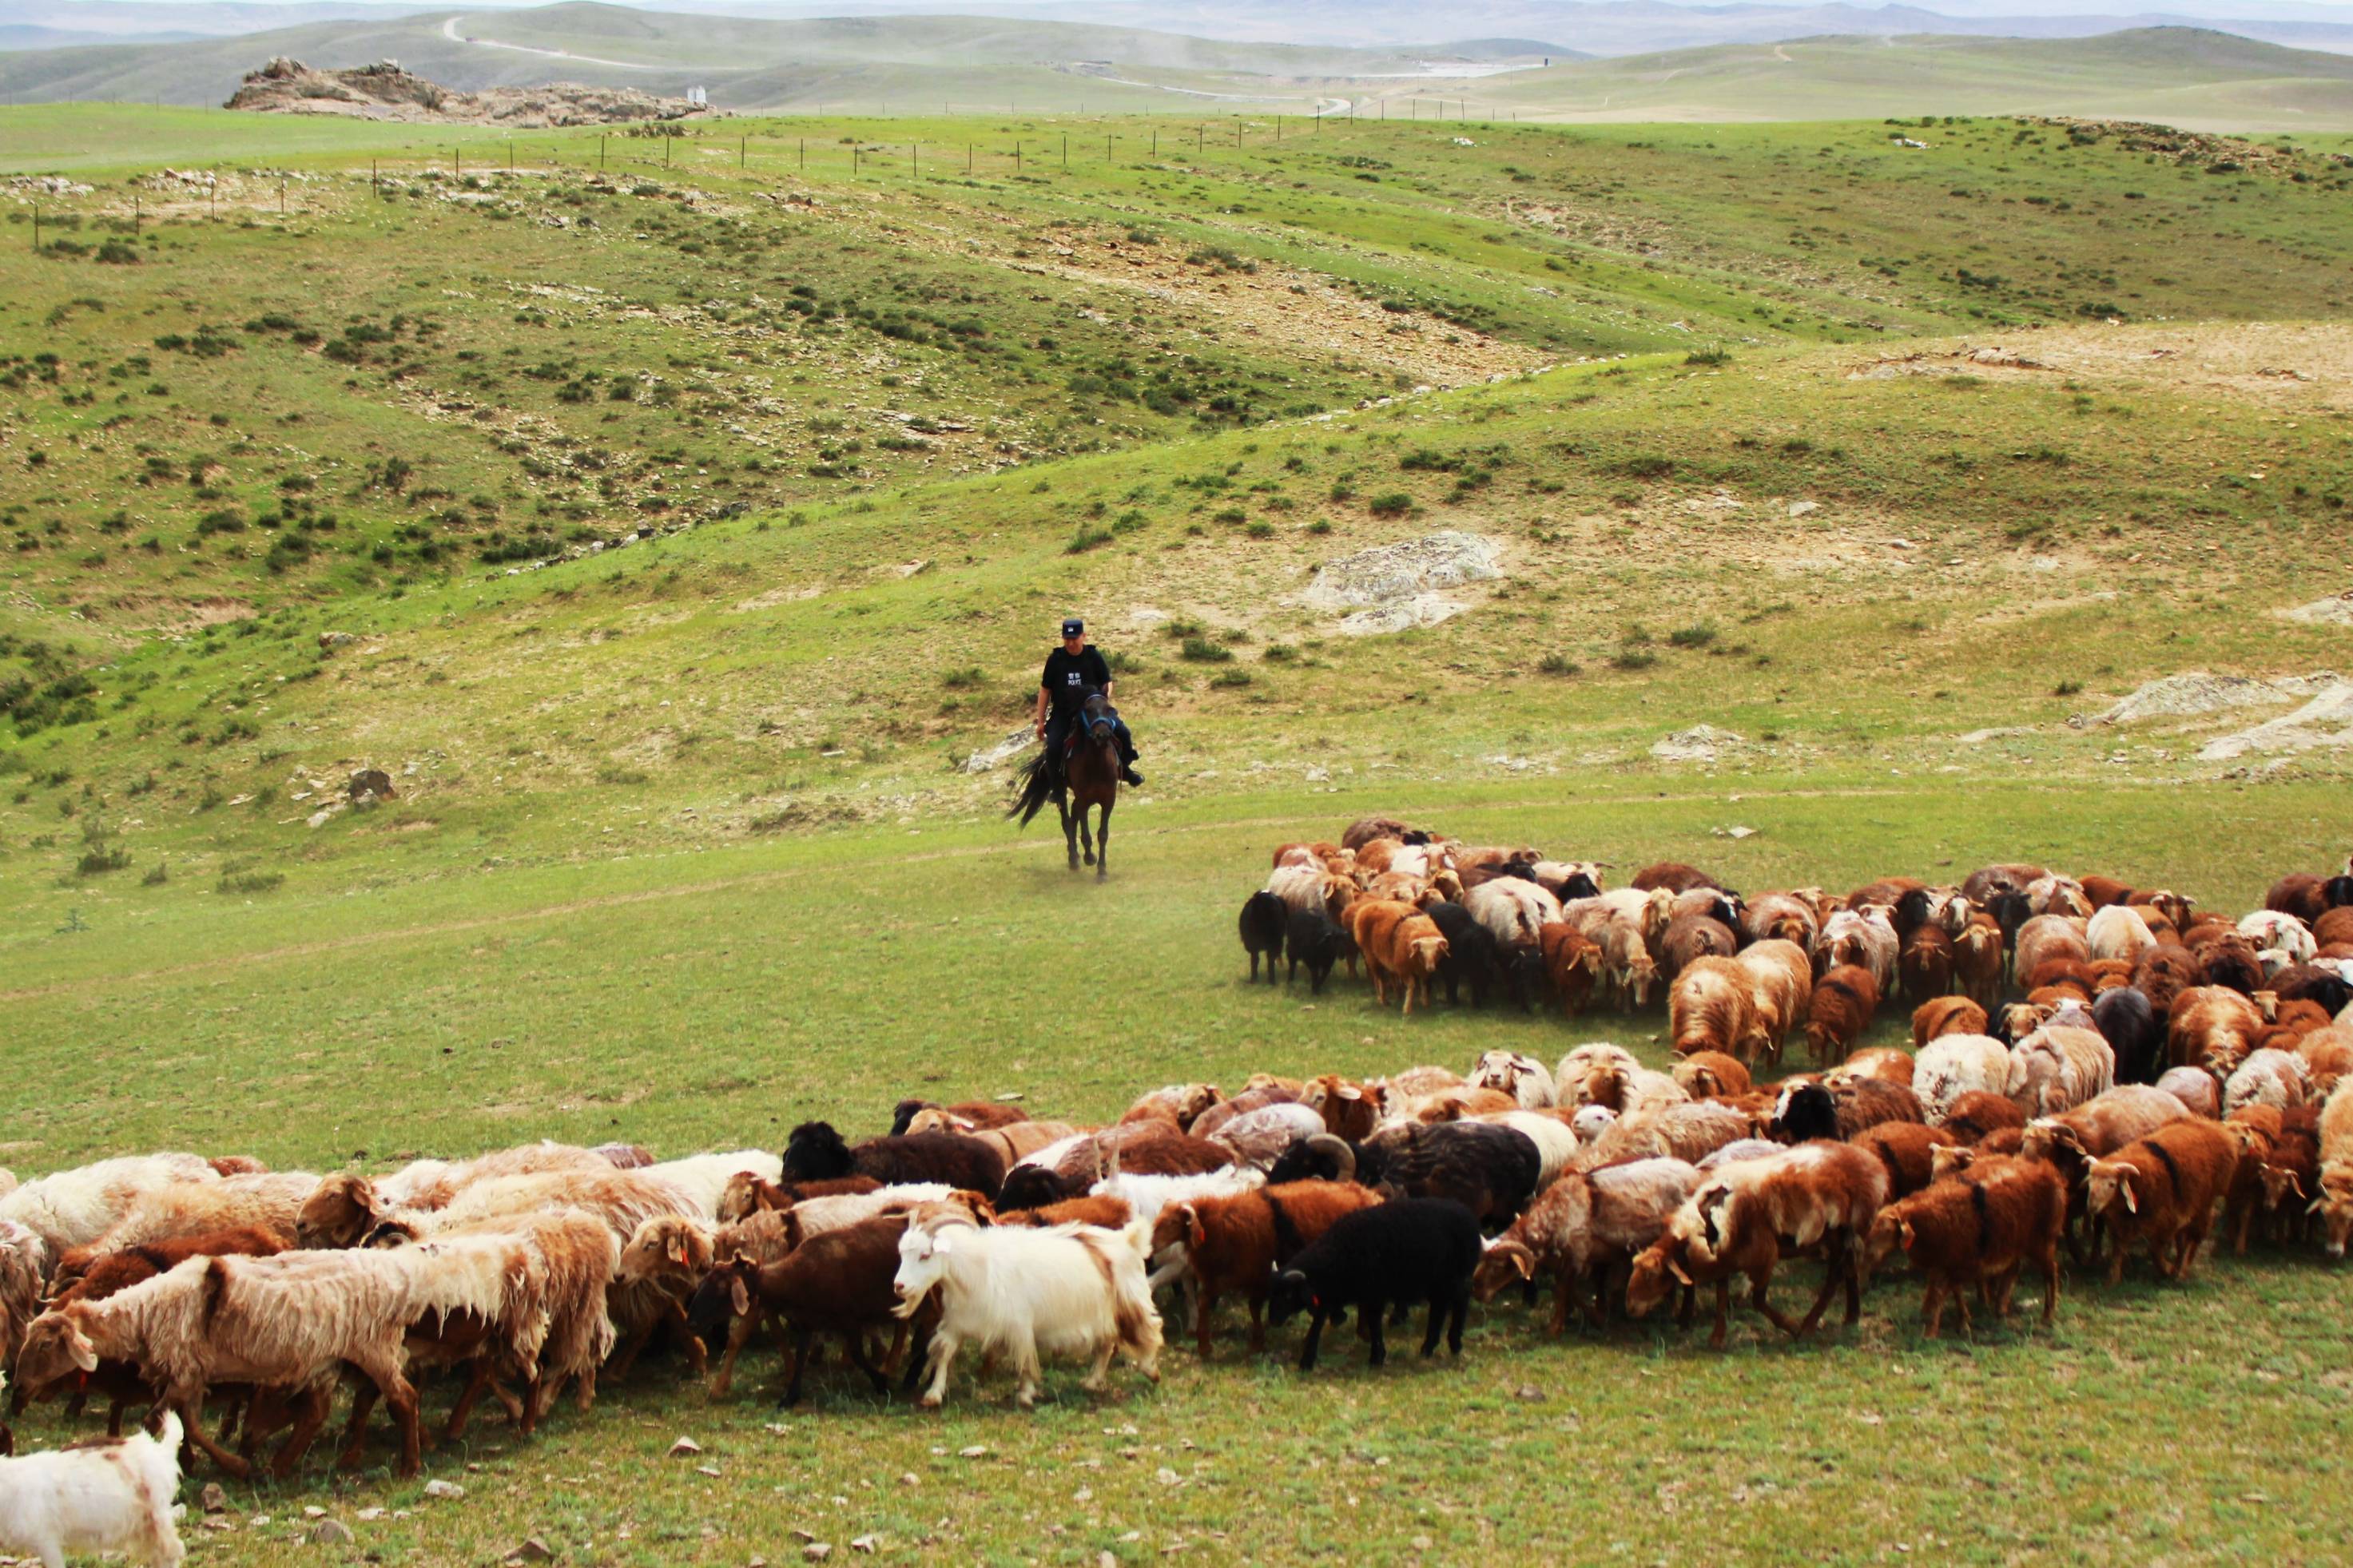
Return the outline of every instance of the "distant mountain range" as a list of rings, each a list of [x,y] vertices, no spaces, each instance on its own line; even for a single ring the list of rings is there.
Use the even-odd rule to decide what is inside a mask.
[[[463,93],[565,83],[681,97],[701,87],[718,110],[878,114],[921,112],[1155,112],[1183,120],[1231,113],[1428,115],[1555,120],[1741,121],[2039,112],[2159,121],[2201,131],[2353,131],[2353,55],[2292,49],[2220,32],[2176,28],[2124,30],[2080,39],[2033,40],[1940,34],[1817,37],[1602,58],[1569,58],[1536,37],[1487,37],[1448,46],[1352,48],[1208,39],[1137,28],[969,16],[761,20],[579,3],[543,7],[320,21],[269,32],[169,43],[82,46],[0,53],[0,88],[13,102],[71,100],[220,105],[248,71],[280,55],[325,70],[389,60]]]
[[[1606,57],[1715,44],[1769,43],[1825,35],[1886,37],[1925,34],[2063,39],[2159,26],[2212,27],[2288,47],[2353,53],[2353,9],[2292,0],[2208,0],[2181,12],[2133,9],[2134,0],[2063,0],[2049,13],[2027,11],[2020,0],[1940,0],[1937,7],[1901,5],[1685,5],[1668,0],[1482,0],[1475,20],[1482,38]],[[640,9],[777,21],[950,16],[1103,25],[1233,41],[1333,47],[1458,47],[1437,42],[1450,28],[1419,0],[649,0]],[[149,42],[273,31],[325,21],[384,22],[427,13],[427,7],[340,0],[0,0],[0,48],[41,47],[100,41]],[[478,12],[519,8],[493,0]]]

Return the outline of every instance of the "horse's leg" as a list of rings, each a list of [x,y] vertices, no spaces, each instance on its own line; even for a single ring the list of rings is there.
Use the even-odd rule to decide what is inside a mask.
[[[1066,798],[1057,803],[1066,840],[1069,870],[1075,872],[1080,868],[1076,826],[1071,806]],[[1065,791],[1066,796],[1074,791]]]
[[[1096,864],[1098,881],[1107,879],[1109,826],[1115,801],[1115,796],[1103,800],[1098,835]],[[1272,967],[1270,962],[1269,971],[1271,982],[1272,978]]]
[[[1090,814],[1092,808],[1092,802],[1082,796],[1077,800],[1074,810],[1084,864],[1092,865],[1096,863],[1095,847],[1091,826]]]

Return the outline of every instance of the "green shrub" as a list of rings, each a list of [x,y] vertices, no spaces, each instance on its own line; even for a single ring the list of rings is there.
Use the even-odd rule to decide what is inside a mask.
[[[1204,636],[1187,636],[1183,640],[1179,655],[1185,661],[1201,663],[1229,663],[1234,657],[1231,650]]]
[[[1369,510],[1374,516],[1383,518],[1398,518],[1409,515],[1415,510],[1415,504],[1411,497],[1403,491],[1385,493],[1375,497],[1368,503]]]

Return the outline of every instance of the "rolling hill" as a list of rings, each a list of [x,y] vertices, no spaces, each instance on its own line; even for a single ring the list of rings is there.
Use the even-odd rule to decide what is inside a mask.
[[[1530,37],[1472,40],[1440,50],[1362,49],[1231,42],[1134,28],[958,16],[765,21],[581,3],[529,9],[323,21],[261,34],[168,44],[84,47],[0,54],[0,88],[17,102],[64,100],[198,104],[221,102],[246,71],[278,55],[332,69],[392,58],[414,72],[461,91],[565,80],[677,96],[698,85],[723,110],[785,111],[1289,112],[1427,113],[1410,100],[1437,97],[1470,118],[1721,121],[2018,112],[2158,120],[2206,130],[2353,130],[2353,57],[2297,50],[2211,31],[2157,27],[2054,41],[1938,35],[1820,37],[1775,44],[1730,44],[1658,54],[1540,62],[1546,45]]]
[[[1567,64],[1480,84],[1481,95],[1529,117],[1574,120],[1787,120],[1850,115],[2042,113],[2154,121],[2203,129],[2324,131],[2353,128],[2353,57],[2290,49],[2211,31],[2158,27],[2058,42],[1935,36],[1808,38],[1782,44],[1727,46]]]

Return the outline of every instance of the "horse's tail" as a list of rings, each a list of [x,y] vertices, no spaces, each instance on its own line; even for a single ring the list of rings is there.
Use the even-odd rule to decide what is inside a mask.
[[[1041,810],[1050,797],[1052,785],[1052,772],[1047,753],[1042,749],[1015,776],[1014,798],[1006,814],[1008,818],[1018,818],[1018,826],[1027,826]]]

